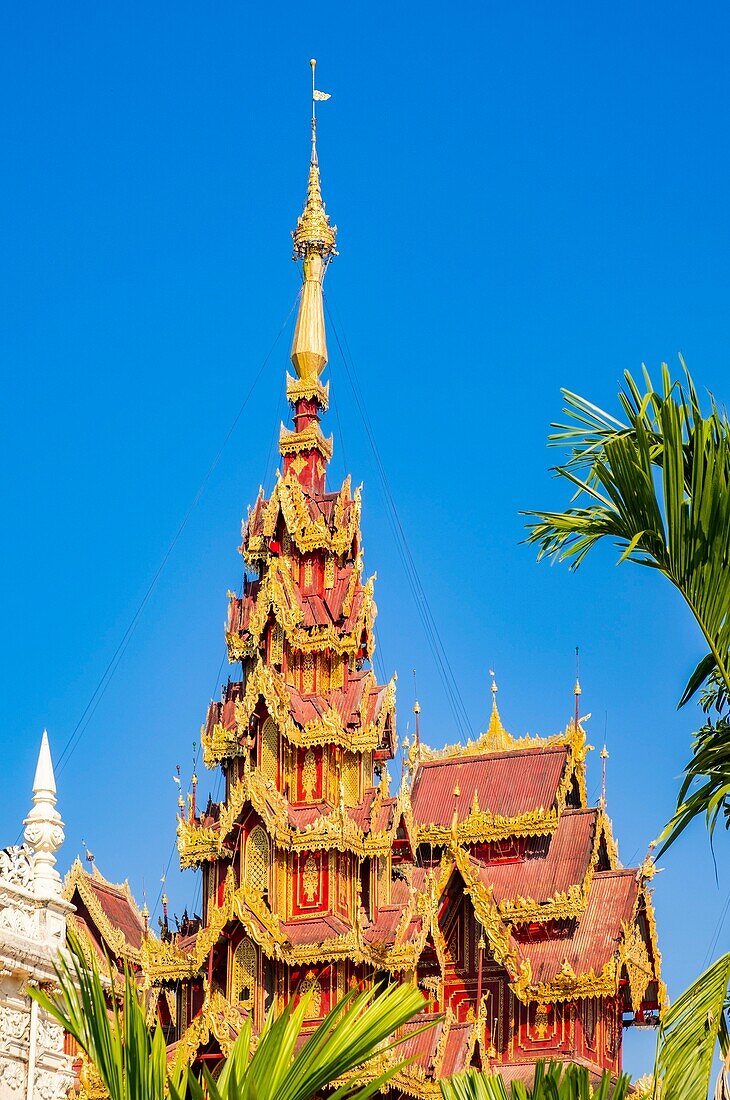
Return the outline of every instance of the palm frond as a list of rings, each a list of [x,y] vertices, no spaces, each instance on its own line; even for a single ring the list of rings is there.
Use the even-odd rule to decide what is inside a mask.
[[[716,673],[712,673],[709,687],[703,695],[703,710],[713,713],[697,733],[693,743],[692,756],[685,770],[683,782],[678,795],[676,812],[660,837],[662,845],[657,854],[658,859],[696,817],[704,815],[708,832],[712,839],[718,819],[723,815],[726,828],[730,828],[730,700]]]
[[[714,1051],[720,1035],[727,1032],[724,1011],[730,980],[730,953],[723,956],[697,979],[664,1014],[658,1033],[654,1094],[654,1100],[706,1100],[710,1083]]]
[[[443,1100],[625,1100],[630,1086],[629,1076],[621,1074],[615,1080],[607,1070],[603,1073],[597,1085],[593,1086],[590,1072],[586,1067],[568,1063],[539,1061],[536,1065],[532,1085],[527,1085],[518,1081],[512,1081],[510,1090],[499,1073],[486,1073],[471,1069],[440,1082]]]
[[[76,1041],[95,1068],[111,1100],[162,1100],[168,1092],[172,1100],[182,1100],[188,1093],[196,1100],[276,1100],[309,1100],[335,1084],[332,1100],[365,1100],[385,1085],[406,1064],[389,1055],[407,1036],[395,1034],[425,1006],[419,989],[407,983],[352,992],[336,1005],[297,1051],[308,1010],[308,997],[287,1005],[279,1016],[268,1013],[253,1053],[251,1021],[246,1020],[228,1059],[224,1061],[216,1081],[204,1070],[204,1087],[185,1065],[169,1064],[162,1029],[147,1027],[143,1002],[132,973],[126,968],[120,1010],[110,974],[111,997],[105,985],[96,958],[87,959],[79,939],[69,932],[69,951],[59,959],[56,969],[59,991],[54,997],[38,989],[30,993]],[[436,1018],[428,1015],[420,1028],[408,1030],[408,1038],[434,1025]],[[377,1055],[389,1056],[377,1072],[366,1065]]]
[[[626,419],[623,423],[579,396],[563,390],[570,423],[557,426],[549,443],[568,450],[568,460],[554,471],[578,492],[565,512],[528,512],[528,542],[538,545],[538,556],[568,561],[575,569],[598,542],[607,538],[620,548],[621,557],[658,570],[680,591],[706,639],[709,652],[700,662],[683,697],[683,702],[698,689],[710,670],[716,668],[730,690],[730,425],[712,398],[709,415],[703,417],[694,383],[686,369],[684,382],[673,381],[664,366],[661,391],[655,390],[646,371],[643,388],[628,374],[620,398]]]
[[[250,1029],[239,1036],[217,1080],[204,1068],[202,1083],[190,1075],[189,1086],[194,1100],[201,1100],[207,1091],[210,1100],[309,1100],[329,1087],[337,1086],[330,1095],[333,1100],[365,1100],[379,1091],[404,1067],[405,1062],[390,1058],[387,1065],[381,1059],[406,1038],[395,1033],[423,1008],[423,998],[419,990],[408,983],[350,993],[338,1003],[298,1050],[297,1046],[307,1014],[308,997],[303,997],[295,1007],[291,1002],[278,1017],[269,1014],[254,1052],[250,1056]],[[367,1065],[377,1054],[380,1069],[376,1071]],[[423,1030],[433,1026],[435,1019],[431,1017],[424,1020]],[[409,1038],[418,1032],[410,1029]]]
[[[164,1095],[168,1077],[166,1049],[161,1029],[148,1029],[141,996],[131,972],[125,969],[122,998],[123,1010],[119,1008],[109,969],[109,983],[106,989],[96,960],[87,963],[82,945],[75,935],[68,931],[69,950],[55,963],[59,992],[55,996],[38,989],[29,990],[31,996],[73,1037],[92,1063],[109,1095],[110,1100],[160,1100]],[[179,1080],[181,1075],[178,1070],[172,1077]]]

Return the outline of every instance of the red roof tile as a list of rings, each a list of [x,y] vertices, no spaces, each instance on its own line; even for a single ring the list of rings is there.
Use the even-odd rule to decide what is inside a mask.
[[[622,934],[622,923],[631,921],[639,890],[635,870],[597,872],[592,879],[584,914],[568,935],[541,941],[520,944],[521,953],[530,959],[532,970],[532,980],[535,984],[551,982],[559,973],[566,958],[576,975],[594,971],[599,974],[619,945]]]
[[[373,945],[392,945],[395,941],[395,937],[398,925],[403,915],[403,908],[399,905],[381,907],[378,911],[376,919],[366,930],[364,937],[367,943]]]
[[[300,946],[314,944],[320,944],[324,941],[340,936],[345,936],[352,930],[350,925],[335,915],[325,915],[327,916],[308,918],[304,920],[294,920],[281,923],[280,928],[293,946]]]
[[[397,1055],[399,1060],[408,1061],[412,1060],[425,1071],[427,1075],[432,1076],[434,1069],[434,1061],[444,1029],[446,1025],[443,1017],[436,1017],[436,1022],[434,1026],[424,1031],[418,1031],[433,1018],[422,1012],[415,1018],[407,1023],[397,1032],[398,1038],[402,1035],[409,1036],[397,1046]]]
[[[567,892],[570,886],[582,884],[589,868],[598,818],[598,810],[594,808],[565,810],[561,816],[556,830],[534,854],[527,853],[526,858],[512,862],[486,862],[474,859],[470,861],[474,874],[484,886],[493,888],[495,901],[512,900],[522,897],[541,903],[551,899],[557,892]]]
[[[500,1075],[508,1086],[515,1080],[531,1087],[533,1082],[537,1060],[516,1063],[502,1064],[494,1062],[490,1064],[490,1075]],[[601,1081],[601,1073],[596,1070],[596,1066],[572,1054],[570,1061],[576,1064],[586,1067],[589,1071],[591,1085],[595,1087]]]
[[[97,898],[105,914],[113,926],[121,930],[130,946],[136,949],[140,948],[143,940],[144,926],[141,915],[130,901],[124,889],[105,882],[92,876],[87,876],[88,884]]]
[[[450,1027],[445,1046],[443,1059],[439,1071],[439,1077],[446,1077],[461,1072],[468,1067],[469,1046],[474,1024],[467,1022],[458,1023],[454,1022]]]
[[[418,826],[435,825],[449,828],[456,807],[458,821],[468,818],[476,792],[480,811],[511,818],[539,808],[548,809],[554,805],[568,757],[567,748],[559,747],[514,750],[509,752],[460,757],[424,762],[418,770],[412,795],[414,818]],[[460,792],[457,799],[453,793],[457,786]]]

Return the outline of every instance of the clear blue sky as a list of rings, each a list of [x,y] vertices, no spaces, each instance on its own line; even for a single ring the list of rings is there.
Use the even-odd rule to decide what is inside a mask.
[[[340,256],[328,275],[328,296],[348,341],[404,528],[476,733],[488,720],[488,667],[497,668],[503,719],[512,732],[556,732],[571,714],[575,644],[582,646],[583,707],[595,745],[607,738],[609,803],[625,863],[638,860],[669,814],[696,715],[674,710],[680,688],[702,649],[696,631],[667,583],[600,553],[577,574],[539,564],[522,540],[520,509],[565,503],[565,492],[550,479],[546,436],[565,385],[613,409],[621,371],[685,356],[698,381],[728,399],[730,212],[728,14],[724,4],[296,4],[79,3],[6,5],[0,19],[0,316],[3,560],[1,641],[3,784],[0,838],[12,842],[28,806],[34,760],[45,725],[58,758],[174,536],[292,304],[298,283],[289,234],[303,200],[307,169],[309,56],[320,58],[319,85],[334,96],[321,110],[320,145],[326,201],[339,230]],[[103,873],[155,901],[174,837],[176,762],[189,775],[191,748],[220,677],[226,590],[240,583],[239,522],[262,480],[271,487],[290,329],[285,330],[168,563],[108,689],[57,781],[68,837],[60,861],[64,871],[86,838]],[[378,573],[379,634],[384,665],[400,673],[400,728],[404,733],[413,699],[410,669],[418,668],[424,734],[434,746],[454,739],[454,723],[386,520],[375,462],[332,338],[334,479],[348,470],[363,484],[366,564]],[[666,859],[655,888],[666,978],[674,995],[700,970],[730,887],[727,837],[717,838],[717,879],[702,826],[695,827]],[[652,1037],[627,1036],[627,1068],[647,1069]],[[197,879],[171,872],[168,889],[176,909],[194,898]],[[589,792],[598,793],[600,761],[592,754]]]

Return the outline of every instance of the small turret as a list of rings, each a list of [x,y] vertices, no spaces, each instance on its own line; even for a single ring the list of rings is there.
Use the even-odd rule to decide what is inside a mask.
[[[47,731],[44,730],[33,785],[33,807],[24,822],[25,828],[24,839],[34,853],[34,864],[33,883],[36,896],[42,898],[50,898],[61,894],[61,878],[55,867],[55,853],[61,846],[65,837],[62,818],[56,808],[56,786]]]

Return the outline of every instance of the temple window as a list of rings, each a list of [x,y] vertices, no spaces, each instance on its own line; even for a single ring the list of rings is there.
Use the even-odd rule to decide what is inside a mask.
[[[246,841],[246,883],[252,890],[267,896],[269,889],[270,867],[271,859],[269,839],[262,826],[258,825],[253,828]]]
[[[350,752],[345,752],[343,756],[342,775],[345,803],[348,806],[356,806],[360,800],[360,768],[358,756]]]
[[[256,951],[250,940],[244,939],[238,944],[233,957],[231,981],[231,1003],[251,1007],[253,1003],[253,994],[255,986],[256,962]]]
[[[371,908],[371,858],[367,857],[360,861],[360,881],[361,903],[364,910],[369,919],[372,917]]]
[[[279,747],[279,737],[278,730],[272,719],[268,718],[263,725],[261,733],[261,769],[265,778],[276,784],[278,779]]]

